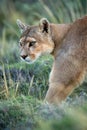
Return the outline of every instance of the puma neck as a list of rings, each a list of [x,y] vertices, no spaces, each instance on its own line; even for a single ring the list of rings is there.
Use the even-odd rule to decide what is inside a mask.
[[[51,53],[55,58],[56,53],[60,47],[60,45],[61,45],[63,40],[65,37],[71,26],[71,24],[51,24],[50,26],[51,32],[51,36],[54,43],[54,49],[52,53]]]

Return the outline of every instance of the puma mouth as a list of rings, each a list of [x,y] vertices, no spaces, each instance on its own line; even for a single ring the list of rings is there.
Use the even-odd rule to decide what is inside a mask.
[[[27,56],[24,60],[21,56],[21,60],[24,62],[29,63],[27,64],[31,64],[36,60],[32,60],[28,57]]]

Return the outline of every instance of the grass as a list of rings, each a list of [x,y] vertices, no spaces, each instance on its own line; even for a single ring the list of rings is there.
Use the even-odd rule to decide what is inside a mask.
[[[4,90],[2,87],[2,90],[0,94],[0,95],[2,98],[4,91],[7,96],[9,94],[8,89],[12,91],[10,92],[16,93],[16,95],[19,95],[21,93],[27,95],[30,93],[34,95],[33,96],[37,94],[41,94],[39,95],[38,96],[39,98],[43,98],[42,97],[41,95],[45,95],[47,88],[46,88],[48,85],[48,80],[47,80],[49,76],[49,74],[52,64],[52,57],[48,56],[43,56],[34,64],[29,65],[21,62],[22,63],[9,64],[11,65],[7,64],[3,65],[3,66],[1,70],[2,74],[2,78],[3,82]],[[45,57],[45,63],[43,60]],[[40,93],[44,93],[42,94]]]
[[[4,0],[0,2],[0,35],[1,33],[0,40],[0,130],[8,129],[9,130],[20,130],[18,129],[25,130],[29,129],[32,130],[46,130],[44,129],[51,130],[86,130],[87,128],[87,89],[86,91],[87,85],[87,78],[82,85],[73,92],[71,96],[67,98],[67,100],[57,107],[49,104],[44,104],[43,101],[48,88],[48,84],[49,74],[51,70],[53,60],[52,56],[48,56],[48,55],[40,57],[34,64],[29,65],[24,63],[20,61],[18,45],[17,41],[19,40],[20,33],[16,24],[16,19],[18,18],[27,23],[32,24],[37,24],[41,17],[46,17],[50,22],[57,23],[67,23],[71,22],[87,13],[87,7],[86,9],[87,0],[83,1],[84,0],[66,0],[68,1],[63,0],[59,1],[60,0],[53,0],[55,1],[50,0],[46,1],[39,0],[32,4],[24,2],[24,3],[16,0],[9,3],[9,1]]]
[[[43,130],[47,128],[49,130],[54,130],[58,129],[65,130],[63,129],[67,130],[71,129],[72,130],[83,130],[87,129],[87,109],[87,105],[85,104],[86,100],[84,98],[84,105],[80,104],[77,106],[78,105],[73,105],[74,99],[69,105],[68,101],[67,103],[60,104],[62,105],[59,107],[53,106],[49,104],[44,104],[35,98],[28,96],[20,95],[20,97],[13,98],[9,98],[9,100],[2,102],[4,101],[0,101],[0,129],[4,129],[6,127],[10,129],[15,128],[13,129],[18,130],[18,128],[25,129]],[[79,100],[75,101],[78,102],[78,101]],[[86,97],[87,99],[87,96]]]
[[[59,107],[53,106],[49,104],[43,104],[43,101],[42,101],[45,96],[48,86],[48,82],[49,72],[50,72],[53,60],[52,57],[48,56],[42,56],[41,58],[37,60],[34,64],[29,65],[22,62],[13,64],[12,63],[8,64],[3,64],[2,69],[1,67],[2,74],[2,78],[0,81],[1,88],[0,93],[0,99],[1,97],[0,104],[0,128],[1,130],[5,128],[18,130],[19,129],[25,129],[45,130],[43,129],[54,130],[58,129],[65,130],[70,130],[68,129],[75,130],[80,130],[87,129],[86,120],[87,122],[86,113],[87,107],[86,103],[87,95],[85,89],[81,88],[79,88],[68,98],[66,102],[65,102]],[[83,120],[81,123],[81,119]],[[78,125],[79,123],[80,121],[80,125]]]
[[[36,104],[36,99],[32,99],[34,98],[29,96],[26,97],[22,95],[21,96],[17,98],[13,97],[14,98],[9,98],[9,100],[2,102],[4,101],[0,102],[0,118],[1,116],[0,121],[0,129],[4,128],[9,126],[14,127],[19,124],[22,123],[20,124],[25,123],[29,118],[29,121],[32,121],[32,125],[34,123],[33,120],[33,113],[34,115],[33,111],[33,107],[37,106],[36,105],[35,102]]]

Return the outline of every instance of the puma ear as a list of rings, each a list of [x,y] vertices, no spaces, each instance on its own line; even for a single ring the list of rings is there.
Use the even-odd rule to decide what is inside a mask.
[[[49,21],[45,18],[42,18],[40,21],[39,26],[41,31],[44,33],[44,32],[49,33],[50,31],[50,25]]]
[[[22,34],[25,30],[26,30],[28,26],[23,23],[22,23],[18,18],[16,22]]]

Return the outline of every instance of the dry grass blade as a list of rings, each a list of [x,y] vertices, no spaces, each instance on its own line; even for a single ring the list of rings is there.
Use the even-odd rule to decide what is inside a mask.
[[[31,87],[32,87],[34,79],[34,74],[30,82],[28,94],[29,95]]]
[[[19,81],[16,86],[15,95],[16,96],[18,91],[19,83]]]
[[[7,80],[6,78],[4,64],[3,66],[3,73],[4,81],[4,85],[6,92],[6,97],[8,97],[9,93],[8,89]]]

